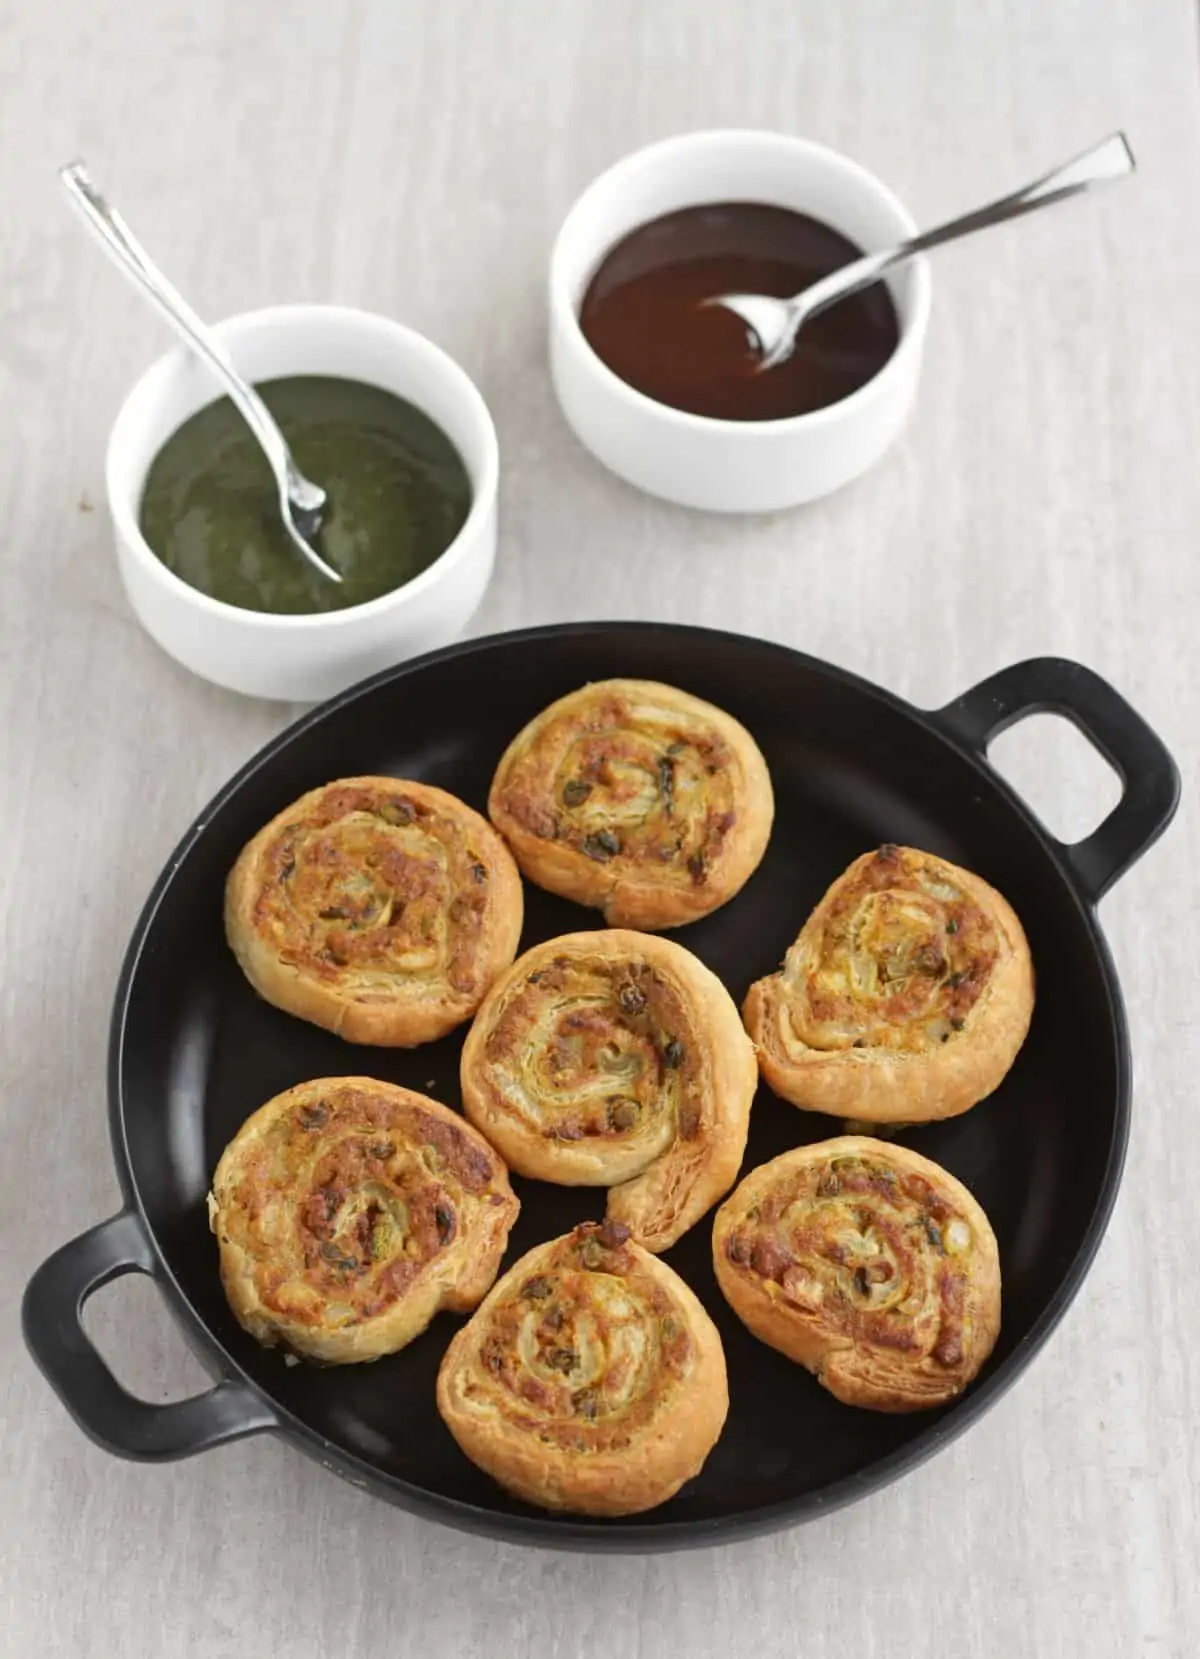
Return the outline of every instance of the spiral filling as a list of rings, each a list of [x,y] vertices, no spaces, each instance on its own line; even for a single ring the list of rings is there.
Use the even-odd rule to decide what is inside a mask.
[[[1001,951],[995,923],[929,859],[887,845],[835,889],[828,902],[804,928],[785,962],[779,1031],[784,1050],[795,1055],[806,1049],[878,1048],[913,1053],[953,1039],[983,994]]]
[[[698,1096],[698,1060],[687,1040],[687,1015],[682,999],[665,977],[644,963],[560,957],[528,975],[507,1001],[488,1036],[486,1051],[496,1095],[528,1128],[563,1143],[594,1140],[640,1147],[648,1164],[679,1136],[686,1140],[698,1134],[701,1118]]]
[[[238,1166],[238,1190],[245,1213],[238,1240],[252,1258],[257,1293],[262,1307],[301,1322],[346,1327],[387,1312],[458,1238],[464,1225],[464,1206],[504,1200],[488,1190],[499,1166],[458,1127],[416,1107],[403,1106],[350,1089],[327,1098],[306,1101],[271,1125]]]
[[[619,1222],[581,1226],[559,1253],[492,1309],[480,1342],[481,1378],[466,1385],[465,1399],[477,1411],[496,1411],[545,1443],[582,1451],[596,1451],[624,1446],[663,1408],[675,1384],[685,1376],[691,1350],[686,1328],[669,1294],[642,1269],[626,1246],[629,1233]]]
[[[565,713],[540,728],[530,749],[518,757],[503,785],[503,800],[515,820],[534,835],[566,846],[599,863],[630,858],[667,876],[699,886],[720,854],[736,819],[734,756],[725,740],[698,718],[608,696],[570,714]]]
[[[414,798],[358,787],[329,790],[305,817],[286,825],[265,852],[266,877],[253,910],[256,929],[274,943],[279,959],[321,979],[355,983],[362,988],[394,989],[398,979],[418,986],[444,978],[454,990],[469,994],[475,987],[478,946],[489,898],[489,869],[482,851],[474,846],[465,826]]]
[[[785,1302],[818,1321],[827,1333],[900,1356],[929,1355],[937,1365],[951,1370],[962,1363],[966,1349],[966,1258],[974,1243],[971,1226],[922,1175],[898,1172],[859,1156],[840,1156],[796,1172],[777,1182],[739,1221],[724,1242],[729,1262],[773,1286]]]

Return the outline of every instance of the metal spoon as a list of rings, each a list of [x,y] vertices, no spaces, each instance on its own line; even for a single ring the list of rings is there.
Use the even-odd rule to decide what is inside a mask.
[[[326,562],[309,543],[318,532],[327,499],[326,491],[300,474],[278,425],[256,390],[238,374],[225,348],[153,263],[125,223],[94,186],[84,163],[78,160],[60,169],[58,174],[74,206],[122,269],[155,303],[184,341],[212,370],[247,423],[264,452],[277,482],[283,524],[295,546],[313,568],[335,583],[343,581],[340,573]]]
[[[750,327],[762,354],[756,373],[774,367],[792,354],[798,332],[809,319],[846,297],[874,284],[887,272],[921,252],[988,227],[1066,199],[1102,183],[1118,180],[1133,173],[1137,164],[1124,133],[1118,133],[1020,190],[925,232],[889,251],[865,256],[831,273],[790,299],[743,293],[722,294],[704,302],[708,305],[720,305],[734,312]]]

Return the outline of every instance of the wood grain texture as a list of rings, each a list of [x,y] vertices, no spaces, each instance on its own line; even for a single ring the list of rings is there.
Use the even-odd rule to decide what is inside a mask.
[[[803,1531],[684,1557],[583,1561],[462,1538],[371,1502],[266,1438],[157,1470],[107,1459],[72,1427],[18,1344],[15,1311],[26,1276],[53,1246],[116,1208],[102,1097],[108,1009],[124,941],[160,863],[204,801],[288,716],[195,681],[150,645],[125,609],[101,509],[105,431],[128,380],[165,344],[161,325],[97,254],[58,198],[52,167],[81,152],[198,308],[211,317],[286,299],[341,300],[392,312],[442,341],[477,379],[495,412],[503,452],[503,552],[476,630],[629,612],[635,571],[644,615],[722,625],[788,641],[933,706],[1004,663],[1046,651],[1080,658],[1114,681],[1170,743],[1189,779],[1200,761],[1200,465],[1200,127],[1194,9],[1186,0],[863,0],[840,7],[814,0],[506,0],[306,0],[270,7],[231,0],[0,0],[0,511],[5,553],[0,622],[0,1007],[1,1651],[19,1659],[370,1655],[793,1655],[1194,1655],[1200,1645],[1200,1383],[1195,1271],[1197,1017],[1191,992],[1200,909],[1191,796],[1165,842],[1118,886],[1102,910],[1128,997],[1138,1076],[1129,1168],[1109,1235],[1077,1305],[1022,1384],[964,1439],[901,1484]],[[873,475],[813,509],[754,521],[707,518],[643,498],[593,465],[558,419],[545,371],[542,308],[547,246],[573,194],[622,151],[675,130],[717,124],[782,126],[835,144],[884,174],[925,222],[1013,184],[1123,124],[1143,169],[1136,185],[939,255],[924,394],[904,441]],[[98,1298],[88,1319],[124,1377],[154,1400],[187,1394],[201,1378],[149,1286],[126,1284]],[[1089,757],[1048,721],[1006,739],[1004,764],[1052,824],[1098,816],[1105,787]]]

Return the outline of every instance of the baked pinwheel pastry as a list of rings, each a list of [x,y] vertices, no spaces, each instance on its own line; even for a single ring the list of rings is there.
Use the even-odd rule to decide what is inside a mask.
[[[782,970],[752,985],[744,1006],[745,1024],[756,1045],[762,1075],[774,1091],[801,1108],[869,1122],[916,1122],[948,1117],[965,1111],[1000,1085],[1025,1039],[1034,1005],[1034,978],[1029,949],[1019,920],[1003,897],[979,877],[932,854],[887,844],[859,858],[831,886],[788,951]]]
[[[938,1406],[958,1394],[975,1377],[994,1346],[1000,1327],[1001,1280],[997,1244],[986,1215],[966,1188],[937,1164],[903,1147],[864,1137],[846,1136],[799,1148],[753,1170],[718,1211],[713,1232],[714,1267],[720,1290],[754,1335],[812,1371],[822,1385],[844,1403],[894,1413]]]
[[[690,953],[672,941],[623,929],[563,935],[528,950],[493,986],[467,1036],[460,1065],[465,1114],[501,1153],[511,1169],[523,1175],[566,1185],[609,1186],[607,1214],[650,1251],[666,1250],[733,1185],[744,1151],[757,1076],[753,1046],[745,1035],[735,1006],[720,981]]]
[[[219,1160],[208,1201],[210,1225],[218,1240],[222,1283],[238,1322],[265,1347],[282,1344],[297,1354],[329,1364],[369,1361],[403,1347],[423,1331],[440,1307],[462,1313],[475,1308],[493,1282],[519,1207],[500,1157],[452,1111],[421,1094],[366,1077],[340,1077],[308,1081],[270,1100],[247,1120]]]
[[[698,1473],[721,1431],[729,1407],[725,1363],[718,1331],[692,1291],[673,1270],[637,1245],[617,1222],[583,1224],[569,1234],[531,1250],[504,1275],[469,1322],[454,1336],[439,1370],[437,1408],[466,1456],[517,1497],[548,1509],[607,1516],[635,1513],[662,1503]]]
[[[507,849],[488,823],[456,797],[429,785],[385,776],[342,779],[309,792],[277,815],[243,848],[226,887],[225,920],[228,940],[249,981],[266,1001],[355,1043],[408,1047],[435,1039],[470,1017],[498,972],[513,960],[524,916],[520,876]]]
[[[723,711],[673,687],[646,681],[617,679],[591,684],[551,704],[516,736],[499,762],[489,797],[489,816],[510,845],[525,876],[550,891],[602,911],[608,925],[656,930],[689,922],[721,906],[739,890],[758,865],[767,845],[773,817],[773,795],[765,762],[749,732]]]

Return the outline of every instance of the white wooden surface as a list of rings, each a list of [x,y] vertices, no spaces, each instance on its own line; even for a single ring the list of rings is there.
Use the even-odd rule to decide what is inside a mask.
[[[15,1316],[23,1281],[48,1250],[116,1206],[102,1101],[108,1007],[125,938],[161,860],[211,791],[289,717],[190,679],[147,642],[124,607],[101,509],[106,426],[130,377],[164,345],[163,329],[89,244],[56,193],[52,167],[81,152],[199,308],[212,317],[279,299],[345,300],[402,316],[456,353],[492,403],[504,450],[502,558],[478,632],[545,620],[634,614],[717,623],[794,643],[932,706],[1003,663],[1043,651],[1077,656],[1112,679],[1170,742],[1189,780],[1200,761],[1200,200],[1195,15],[1187,0],[692,0],[462,0],[204,0],[0,0],[0,904],[4,927],[0,991],[0,1652],[25,1656],[363,1656],[786,1655],[1190,1655],[1200,1649],[1198,1454],[1196,929],[1200,919],[1190,798],[1166,840],[1114,891],[1103,912],[1127,992],[1138,1069],[1131,1160],[1111,1231],[1079,1302],[1023,1383],[965,1439],[906,1481],[819,1525],[742,1546],[646,1561],[560,1557],[469,1539],[370,1502],[269,1438],[161,1469],[109,1460],[72,1427],[20,1347]],[[642,498],[594,466],[557,418],[543,362],[542,291],[549,238],[575,191],[624,150],[671,131],[711,124],[777,125],[836,144],[885,175],[925,221],[1018,181],[1123,124],[1143,166],[1136,185],[939,256],[926,380],[915,424],[879,471],[828,504],[761,522],[708,519]],[[97,1299],[89,1322],[124,1377],[155,1400],[187,1394],[201,1375],[148,1288],[128,1281]],[[1054,825],[1085,831],[1113,792],[1104,769],[1049,721],[1005,739],[1003,763]]]

